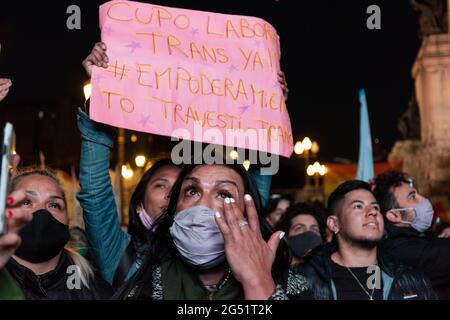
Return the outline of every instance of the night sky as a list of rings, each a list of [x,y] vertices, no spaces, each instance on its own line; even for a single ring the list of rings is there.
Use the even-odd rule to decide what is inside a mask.
[[[320,161],[333,161],[341,157],[357,162],[358,151],[359,117],[358,89],[366,89],[373,139],[379,139],[379,144],[374,146],[376,160],[383,160],[395,141],[401,137],[397,129],[397,121],[406,108],[413,91],[411,68],[420,45],[420,40],[417,36],[418,26],[418,14],[412,10],[408,0],[384,1],[338,1],[334,0],[322,1],[264,0],[252,1],[193,0],[189,1],[151,1],[151,3],[183,8],[262,17],[276,28],[281,39],[282,53],[282,67],[286,74],[289,90],[288,107],[295,139],[307,135],[320,144]],[[83,102],[81,86],[86,77],[80,63],[89,53],[94,43],[99,40],[98,16],[98,6],[103,1],[30,1],[2,1],[0,8],[0,40],[2,47],[0,58],[0,76],[13,78],[14,85],[9,96],[0,107],[0,112],[14,105],[19,110],[21,104],[49,104],[60,99],[69,99],[74,106]],[[81,7],[81,30],[67,30],[66,25],[66,7],[74,3]],[[375,3],[381,7],[381,30],[367,30],[366,25],[366,7]]]

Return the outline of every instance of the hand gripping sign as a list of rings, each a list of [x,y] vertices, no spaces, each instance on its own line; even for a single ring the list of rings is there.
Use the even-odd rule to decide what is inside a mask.
[[[100,6],[100,24],[102,41],[106,43],[109,62],[107,69],[95,67],[92,74],[91,118],[96,121],[128,129],[204,142],[268,152],[289,157],[292,152],[292,135],[289,117],[277,74],[280,69],[280,55],[279,36],[270,24],[259,18],[229,15],[165,7],[129,1],[110,1]]]

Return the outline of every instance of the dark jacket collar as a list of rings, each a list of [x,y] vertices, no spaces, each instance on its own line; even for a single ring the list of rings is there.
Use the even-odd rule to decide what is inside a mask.
[[[332,263],[331,256],[333,252],[337,251],[337,244],[334,240],[332,242],[318,247],[311,252],[305,260],[304,266],[306,267],[309,266],[313,268],[319,277],[326,282],[330,282],[332,278]],[[399,274],[403,272],[403,265],[397,262],[396,259],[386,253],[382,248],[383,247],[378,246],[377,251],[377,255],[378,263],[382,271],[384,272],[389,276],[393,278],[397,277]],[[302,269],[302,266],[299,268]]]
[[[387,222],[385,222],[385,228],[386,238],[390,239],[394,238],[405,237],[427,238],[431,238],[431,231],[428,230],[424,232],[419,232],[413,228],[411,227],[398,227],[391,223]]]
[[[46,295],[46,292],[66,282],[67,268],[71,263],[67,254],[63,251],[55,269],[44,274],[37,276],[33,271],[18,263],[18,262],[11,258],[7,265],[7,270],[17,282],[21,288],[25,288],[39,294]]]

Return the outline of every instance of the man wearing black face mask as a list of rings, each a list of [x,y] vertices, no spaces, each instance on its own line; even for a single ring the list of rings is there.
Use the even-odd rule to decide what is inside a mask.
[[[375,180],[374,194],[379,204],[386,223],[386,235],[383,247],[402,262],[411,266],[427,275],[430,279],[434,288],[440,299],[450,299],[450,238],[439,238],[432,234],[430,228],[432,224],[434,213],[430,201],[418,193],[412,179],[408,178],[403,172],[391,171],[386,173],[378,175]]]
[[[325,223],[321,212],[314,206],[303,203],[298,203],[288,208],[284,216],[281,220],[278,226],[278,229],[284,231],[287,235],[286,239],[291,258],[290,267],[294,267],[301,263],[304,257],[313,249],[324,242],[325,236]]]

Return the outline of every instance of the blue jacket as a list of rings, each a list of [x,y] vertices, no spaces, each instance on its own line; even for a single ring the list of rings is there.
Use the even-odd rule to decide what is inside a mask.
[[[114,143],[114,134],[101,128],[102,125],[91,120],[86,113],[79,110],[78,121],[81,137],[80,171],[79,176],[81,190],[76,196],[83,210],[86,233],[92,248],[92,252],[102,277],[111,284],[121,259],[132,238],[129,234],[121,230],[109,172],[109,156]],[[137,270],[140,264],[140,259],[136,259],[127,276],[127,280]]]

